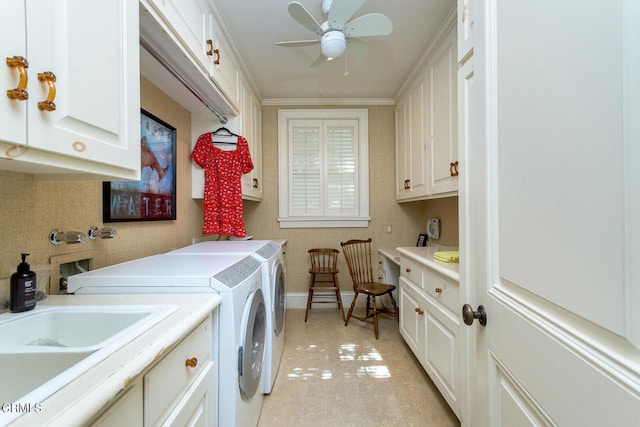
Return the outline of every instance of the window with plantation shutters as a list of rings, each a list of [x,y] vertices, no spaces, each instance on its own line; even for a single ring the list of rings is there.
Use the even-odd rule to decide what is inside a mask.
[[[280,201],[279,220],[282,228],[331,227],[366,227],[370,219],[368,209],[368,110],[357,109],[323,110],[279,110],[279,167]]]

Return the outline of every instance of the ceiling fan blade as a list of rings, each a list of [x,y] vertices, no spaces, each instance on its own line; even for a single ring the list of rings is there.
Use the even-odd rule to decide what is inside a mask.
[[[295,20],[306,28],[312,31],[318,35],[322,35],[322,30],[319,24],[301,3],[297,2],[291,2],[288,7],[288,10],[290,14]]]
[[[308,66],[311,67],[315,66],[319,64],[327,61],[327,57],[323,54],[322,53]]]
[[[344,28],[345,35],[348,37],[361,37],[382,36],[391,34],[393,27],[391,20],[385,15],[380,13],[371,13],[359,17],[346,24]]]
[[[351,58],[357,63],[363,63],[368,47],[367,43],[364,41],[356,38],[352,38],[348,39],[348,43],[346,51],[347,55]]]
[[[327,15],[328,19],[329,27],[341,29],[353,14],[361,7],[365,0],[333,0],[331,6]]]
[[[276,42],[277,47],[278,46],[285,47],[297,47],[313,45],[320,44],[320,40],[302,40],[300,41],[288,41]]]

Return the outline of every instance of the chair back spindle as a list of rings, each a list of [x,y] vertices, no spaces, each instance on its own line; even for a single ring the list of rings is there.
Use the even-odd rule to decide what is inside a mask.
[[[342,245],[343,250],[349,271],[353,281],[354,288],[361,284],[372,282],[374,281],[373,274],[373,269],[371,253],[371,238],[364,240],[351,240],[344,243]]]

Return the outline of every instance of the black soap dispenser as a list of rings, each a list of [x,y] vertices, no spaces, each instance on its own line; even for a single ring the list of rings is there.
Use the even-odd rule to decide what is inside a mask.
[[[10,281],[10,308],[11,312],[21,312],[34,309],[36,305],[36,274],[30,270],[30,265],[26,262],[26,258],[29,254],[22,253],[22,262],[18,265],[16,273],[12,274]]]

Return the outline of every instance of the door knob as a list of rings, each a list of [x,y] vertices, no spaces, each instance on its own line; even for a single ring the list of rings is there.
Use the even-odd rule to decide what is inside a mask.
[[[485,309],[482,305],[479,305],[477,311],[474,311],[471,305],[465,304],[462,309],[462,315],[465,325],[472,325],[474,319],[478,319],[480,324],[485,327],[487,323],[487,315]]]

